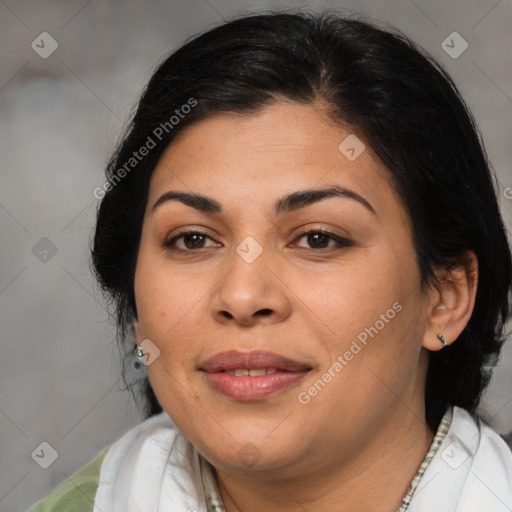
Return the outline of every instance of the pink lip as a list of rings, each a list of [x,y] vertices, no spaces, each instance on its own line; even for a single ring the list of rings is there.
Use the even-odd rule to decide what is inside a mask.
[[[202,363],[200,367],[213,389],[231,398],[247,401],[261,400],[301,380],[310,370],[308,366],[275,353],[264,351],[240,352],[233,350],[219,353]],[[277,369],[275,373],[258,376],[238,377],[225,373],[226,370],[245,369],[263,369]]]

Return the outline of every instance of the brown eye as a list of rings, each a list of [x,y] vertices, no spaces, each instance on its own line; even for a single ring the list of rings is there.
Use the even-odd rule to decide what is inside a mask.
[[[307,236],[307,240],[310,245],[312,245],[312,248],[324,248],[328,246],[330,240],[331,240],[327,235],[320,233],[315,233],[311,234],[312,233],[305,235]]]
[[[179,234],[164,242],[164,247],[173,250],[180,250],[184,251],[201,249],[205,248],[205,243],[206,239],[212,240],[209,236],[204,233],[196,231],[188,231]],[[184,241],[183,242],[183,246],[181,247],[176,243],[180,240]]]
[[[300,235],[296,240],[300,240],[302,238],[306,238],[309,247],[305,247],[303,248],[316,250],[341,248],[350,246],[353,243],[348,240],[337,236],[332,233],[321,230],[310,230]],[[330,246],[329,242],[334,242]]]
[[[204,239],[203,235],[195,233],[191,234],[189,234],[183,235],[183,241],[185,246],[189,249],[202,248],[202,247],[204,243]]]

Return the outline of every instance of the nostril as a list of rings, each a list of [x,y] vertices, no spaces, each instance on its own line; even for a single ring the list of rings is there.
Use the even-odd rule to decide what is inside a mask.
[[[256,315],[264,316],[268,316],[272,314],[272,309],[265,308],[260,310],[256,312]],[[232,314],[227,311],[224,310],[220,312],[224,317],[229,319],[233,319],[234,317]]]

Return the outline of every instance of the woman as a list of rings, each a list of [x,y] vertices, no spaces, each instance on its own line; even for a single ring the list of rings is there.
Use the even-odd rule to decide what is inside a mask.
[[[403,36],[332,14],[274,14],[251,16],[226,23],[186,43],[161,64],[145,89],[134,117],[107,169],[107,183],[95,192],[101,199],[92,254],[96,277],[116,306],[121,341],[147,371],[143,384],[146,418],[31,510],[172,511],[429,511],[499,512],[512,510],[512,455],[504,440],[475,413],[502,344],[512,272],[511,256],[494,189],[495,182],[471,114],[445,71]]]

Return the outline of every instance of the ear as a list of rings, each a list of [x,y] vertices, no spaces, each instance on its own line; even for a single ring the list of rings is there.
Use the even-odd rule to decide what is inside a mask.
[[[466,326],[470,319],[474,308],[478,284],[478,259],[473,251],[469,251],[462,254],[456,263],[448,268],[441,268],[436,270],[437,286],[433,286],[430,291],[428,326],[423,339],[423,347],[432,351],[441,350],[444,346],[438,335],[443,335],[445,340],[448,345],[455,342]]]

